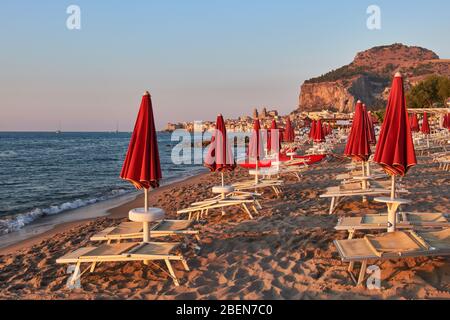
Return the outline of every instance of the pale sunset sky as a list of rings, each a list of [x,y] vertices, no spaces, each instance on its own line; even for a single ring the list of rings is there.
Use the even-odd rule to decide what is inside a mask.
[[[158,128],[163,128],[167,122],[202,120],[213,120],[219,111],[227,118],[251,114],[253,107],[274,106],[283,114],[291,112],[298,104],[299,88],[303,81],[351,62],[357,52],[376,46],[398,42],[425,47],[434,51],[442,58],[450,58],[450,2],[446,0],[413,1],[401,0],[347,0],[343,1],[329,0],[302,1],[298,0],[153,0],[149,1],[97,0],[0,0],[0,131],[55,131],[61,122],[63,131],[112,131],[119,121],[120,130],[132,131],[142,94],[146,89],[152,92],[155,117]],[[66,27],[67,9],[71,4],[81,7],[81,30],[70,30]],[[370,4],[381,7],[381,30],[369,30],[365,24],[369,15],[365,12]]]

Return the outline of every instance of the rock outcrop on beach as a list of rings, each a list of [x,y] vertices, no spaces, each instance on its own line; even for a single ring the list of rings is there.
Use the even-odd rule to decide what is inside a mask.
[[[389,92],[389,88],[393,74],[400,70],[405,76],[407,88],[422,80],[427,76],[436,74],[450,76],[450,60],[440,59],[438,55],[432,51],[424,48],[399,44],[395,44],[387,46],[379,46],[357,54],[352,63],[318,77],[308,80],[302,85],[299,100],[299,111],[317,111],[325,109],[342,112],[352,112],[356,101],[362,99],[370,108],[377,108],[385,105]]]

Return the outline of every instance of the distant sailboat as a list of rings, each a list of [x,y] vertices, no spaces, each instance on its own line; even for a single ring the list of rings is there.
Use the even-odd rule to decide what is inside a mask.
[[[119,132],[119,123],[117,120],[116,125],[116,129],[115,133],[118,134]]]
[[[61,121],[59,121],[58,129],[56,130],[56,134],[61,134],[62,132],[61,125]]]

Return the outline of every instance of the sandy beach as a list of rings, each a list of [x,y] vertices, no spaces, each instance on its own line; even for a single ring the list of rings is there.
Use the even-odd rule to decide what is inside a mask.
[[[335,176],[345,171],[346,160],[330,156],[327,161],[311,167],[300,182],[287,177],[282,198],[266,193],[262,212],[251,222],[240,210],[228,210],[226,217],[217,212],[196,226],[201,232],[202,245],[198,251],[188,238],[182,251],[192,271],[184,272],[179,264],[174,265],[181,284],[178,288],[162,272],[139,263],[103,264],[94,273],[85,275],[82,280],[82,289],[70,290],[66,288],[67,277],[66,267],[55,264],[57,258],[79,247],[91,245],[88,238],[100,230],[127,220],[129,209],[142,206],[142,197],[113,209],[108,217],[61,225],[47,233],[0,250],[0,299],[288,299],[450,299],[450,267],[448,259],[442,258],[387,261],[382,264],[382,290],[368,290],[364,287],[355,287],[346,270],[347,266],[341,262],[332,241],[345,238],[346,234],[333,230],[339,216],[354,216],[387,211],[383,205],[371,202],[367,205],[354,197],[339,207],[335,215],[328,215],[329,200],[318,198],[326,187],[336,185]],[[440,171],[429,157],[420,157],[418,165],[403,180],[411,192],[409,198],[415,201],[404,210],[422,212],[449,212],[450,173]],[[195,201],[211,196],[210,188],[219,182],[220,176],[205,174],[152,191],[150,198],[150,205],[165,208],[168,218],[177,218],[175,212]],[[226,177],[226,181],[236,181],[248,178],[243,170],[238,170]]]

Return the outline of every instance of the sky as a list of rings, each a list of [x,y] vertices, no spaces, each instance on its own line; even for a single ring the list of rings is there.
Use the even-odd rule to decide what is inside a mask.
[[[169,122],[204,120],[213,120],[219,112],[229,119],[251,114],[254,107],[276,108],[284,115],[297,108],[300,87],[304,80],[317,76],[351,62],[357,52],[376,46],[399,42],[410,45],[417,45],[433,50],[443,58],[450,58],[450,42],[448,36],[450,29],[450,2],[446,0],[411,1],[403,0],[318,0],[312,1],[290,0],[128,0],[0,0],[0,131],[54,131],[61,125],[63,131],[114,131],[118,123],[120,131],[132,131],[142,95],[145,90],[151,91],[157,127],[161,129]],[[69,16],[66,11],[71,4],[81,8],[81,30],[69,30],[65,24]],[[381,8],[381,30],[369,30],[365,24],[369,16],[366,11],[371,4]]]

